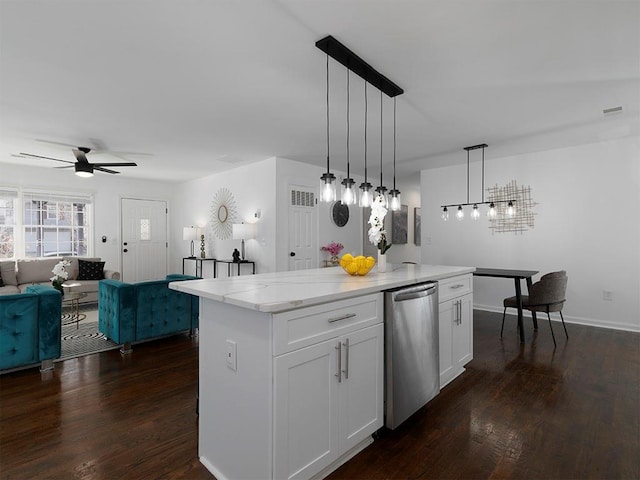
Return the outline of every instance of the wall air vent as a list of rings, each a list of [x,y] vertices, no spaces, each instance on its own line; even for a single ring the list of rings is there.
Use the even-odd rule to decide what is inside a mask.
[[[294,206],[309,207],[313,208],[315,206],[315,202],[314,193],[312,192],[295,190],[291,190],[291,205]]]

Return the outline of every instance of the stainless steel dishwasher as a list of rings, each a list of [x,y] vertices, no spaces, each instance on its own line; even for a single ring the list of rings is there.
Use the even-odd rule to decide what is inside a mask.
[[[385,426],[393,430],[440,392],[439,369],[438,288],[437,282],[428,282],[385,292],[385,395],[386,409]]]

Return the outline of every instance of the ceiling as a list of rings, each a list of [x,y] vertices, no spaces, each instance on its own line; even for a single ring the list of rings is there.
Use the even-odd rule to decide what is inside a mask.
[[[0,161],[48,168],[62,165],[54,161],[13,157],[20,151],[74,161],[71,148],[53,142],[130,154],[88,153],[89,161],[135,161],[140,166],[116,168],[125,177],[181,182],[273,156],[326,166],[326,57],[314,43],[331,34],[406,92],[397,97],[397,167],[399,176],[451,162],[466,162],[465,146],[488,142],[487,157],[521,153],[638,134],[640,95],[640,1],[537,0],[467,1],[285,0],[277,1],[197,0],[144,0],[120,1],[84,0],[0,0]],[[346,69],[332,60],[329,67],[331,168],[345,170],[346,132]],[[350,155],[352,172],[363,174],[364,81],[353,74],[350,78]],[[368,147],[369,175],[380,175],[380,93],[368,87]],[[393,156],[393,101],[385,96],[382,103],[384,176],[391,175]],[[622,113],[605,116],[602,109],[623,106]]]

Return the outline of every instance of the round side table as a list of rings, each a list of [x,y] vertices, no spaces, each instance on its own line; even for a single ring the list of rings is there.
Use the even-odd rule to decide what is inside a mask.
[[[88,293],[82,292],[65,291],[65,293],[62,299],[62,304],[66,311],[63,311],[62,318],[62,325],[69,325],[76,322],[76,328],[79,328],[79,322],[86,318],[86,314],[79,312],[79,300],[86,297]]]

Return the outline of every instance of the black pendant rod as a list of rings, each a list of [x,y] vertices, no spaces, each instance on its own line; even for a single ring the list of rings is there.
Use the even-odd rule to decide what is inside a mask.
[[[469,150],[467,150],[467,204],[469,204],[469,187],[470,189],[469,182],[469,173],[470,163],[469,154]]]
[[[326,60],[326,101],[327,133],[327,174],[331,173],[330,172],[330,154],[329,119],[330,118],[329,111],[329,56],[327,53]]]
[[[383,187],[383,110],[382,95],[382,91],[380,91],[380,187]],[[381,194],[383,193],[385,192],[381,192]]]
[[[394,106],[393,119],[394,124],[393,129],[393,188],[396,192],[396,98],[394,98],[394,101],[393,108]]]
[[[350,129],[350,96],[349,89],[350,91],[349,75],[349,71],[347,68],[347,103],[346,118],[347,128],[346,149],[347,171],[347,178],[350,178],[350,151],[349,147]]]
[[[367,180],[367,124],[368,110],[367,87],[367,83],[365,80],[364,89],[364,93],[365,107],[364,111],[365,115],[364,122],[364,183],[366,186]]]
[[[403,93],[403,89],[378,72],[366,62],[348,48],[330,35],[317,41],[315,46],[355,73],[390,97],[394,97]]]

